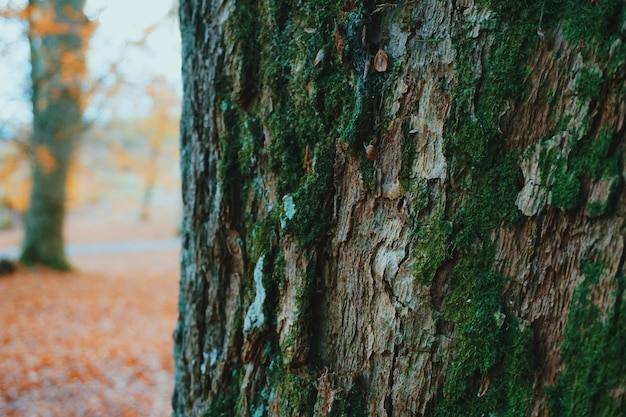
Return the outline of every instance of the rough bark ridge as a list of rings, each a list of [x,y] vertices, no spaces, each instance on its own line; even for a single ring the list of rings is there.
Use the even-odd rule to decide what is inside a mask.
[[[626,81],[625,11],[623,1],[555,2],[428,1],[391,3],[340,1],[180,1],[183,42],[184,105],[181,126],[184,220],[179,324],[175,333],[176,383],[174,409],[177,416],[346,415],[402,416],[411,415],[618,415],[626,409],[623,356],[626,337],[623,266],[624,166],[623,158]]]

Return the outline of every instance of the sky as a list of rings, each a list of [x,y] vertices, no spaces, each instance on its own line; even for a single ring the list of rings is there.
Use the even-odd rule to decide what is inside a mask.
[[[122,94],[106,104],[100,103],[92,104],[86,111],[86,116],[91,119],[105,119],[114,112],[129,114],[135,113],[144,114],[149,110],[151,104],[148,98],[136,93],[143,90],[147,81],[156,76],[163,76],[180,91],[181,87],[180,72],[180,39],[176,15],[167,17],[175,0],[87,0],[86,13],[91,18],[97,20],[98,27],[91,40],[88,64],[92,77],[106,79],[105,75],[111,63],[119,62],[119,70],[124,78],[128,82],[126,94]],[[25,36],[25,24],[0,18],[0,135],[2,126],[8,126],[16,123],[29,123],[32,118],[29,99],[29,48]],[[146,40],[146,44],[140,47],[129,45],[141,39],[145,29],[158,23],[158,27]],[[16,6],[22,5],[28,2],[21,0],[0,0],[0,9],[10,4]]]

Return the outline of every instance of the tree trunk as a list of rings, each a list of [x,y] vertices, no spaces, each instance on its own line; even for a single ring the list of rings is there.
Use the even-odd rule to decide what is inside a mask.
[[[184,101],[181,128],[181,160],[184,207],[180,316],[175,336],[175,416],[367,416],[538,416],[623,415],[626,411],[626,315],[624,268],[624,118],[626,114],[625,9],[623,0],[571,1],[431,1],[386,3],[371,1],[180,1],[183,48]]]
[[[29,0],[30,34],[33,96],[33,130],[31,142],[33,182],[29,205],[25,218],[25,237],[20,261],[28,265],[40,263],[56,269],[69,269],[64,252],[63,227],[66,183],[68,171],[73,151],[83,130],[82,114],[84,105],[83,89],[86,71],[85,54],[91,29],[83,10],[85,0],[58,0],[53,1]]]

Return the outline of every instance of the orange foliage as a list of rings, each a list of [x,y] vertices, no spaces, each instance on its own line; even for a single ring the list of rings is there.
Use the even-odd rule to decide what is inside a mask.
[[[82,75],[86,74],[86,65],[85,60],[80,56],[84,53],[78,53],[75,51],[63,51],[60,58],[61,68],[60,72],[60,76],[62,81],[66,82],[74,80]]]
[[[116,142],[112,141],[110,145],[113,157],[119,167],[124,170],[133,168],[136,164],[135,158],[131,154],[128,149],[124,148],[123,146]]]
[[[82,181],[86,179],[85,176],[91,176],[91,171],[81,172],[82,171],[78,158],[73,158],[70,164],[66,184],[66,196],[67,206],[70,208],[75,208],[79,207],[85,202],[90,203],[89,198],[90,196],[84,196],[80,187]],[[87,197],[87,199],[83,198]]]
[[[30,191],[32,184],[32,180],[28,178],[17,184],[13,187],[11,195],[5,195],[5,201],[7,206],[16,211],[21,213],[25,212],[28,207],[30,199]]]
[[[47,175],[51,173],[56,169],[57,163],[56,159],[45,145],[38,145],[35,150],[35,158],[39,168],[41,172]]]
[[[21,20],[28,20],[30,15],[30,6],[26,6],[22,8],[14,8],[10,7],[0,10],[0,17],[7,18],[13,18]]]
[[[2,165],[0,165],[0,181],[6,181],[12,174],[16,172],[20,165],[22,161],[20,160],[22,159],[20,155],[12,155],[2,160]]]
[[[97,26],[97,24],[93,22],[89,21],[81,25],[79,29],[78,30],[78,35],[83,39],[91,39],[92,36]]]
[[[64,274],[41,270],[36,272],[19,269],[14,275],[0,277],[0,329],[0,350],[0,416],[58,416],[69,417],[90,416],[171,417],[170,401],[173,384],[172,334],[177,318],[176,303],[178,252],[175,248],[155,251],[145,251],[140,254],[123,252],[74,256],[73,260],[80,271]],[[163,223],[140,224],[110,220],[112,216],[96,212],[91,221],[76,222],[70,217],[68,226],[71,241],[111,242],[111,235],[117,241],[163,238]],[[167,218],[165,230],[175,230],[176,220]]]
[[[29,6],[30,11],[29,15],[30,19],[30,26],[31,36],[36,37],[43,37],[51,35],[59,35],[68,33],[71,29],[70,24],[59,22],[56,17],[56,14],[51,7],[44,9],[38,6]]]
[[[2,195],[2,203],[6,206],[21,213],[27,208],[29,200],[29,194],[31,183],[30,177],[26,174],[28,170],[27,158],[25,153],[18,150],[17,152],[7,152],[6,149],[3,153],[0,166],[0,183],[2,186],[0,192]]]

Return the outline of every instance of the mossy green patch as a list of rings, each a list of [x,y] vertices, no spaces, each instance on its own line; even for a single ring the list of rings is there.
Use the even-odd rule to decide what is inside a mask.
[[[444,390],[446,395],[438,400],[434,412],[436,416],[481,415],[518,416],[526,413],[532,393],[534,366],[532,347],[532,331],[522,324],[518,317],[507,314],[502,295],[507,278],[494,270],[495,252],[491,238],[497,228],[523,221],[523,217],[514,203],[522,183],[518,152],[505,152],[506,140],[500,129],[499,121],[502,110],[508,101],[520,102],[526,98],[525,79],[527,75],[525,59],[538,43],[537,24],[544,14],[541,2],[504,2],[488,2],[496,11],[496,24],[485,25],[493,40],[491,49],[481,62],[482,70],[477,71],[475,40],[462,37],[455,39],[457,54],[455,73],[458,81],[451,94],[456,102],[451,115],[452,121],[445,133],[445,154],[449,161],[458,199],[438,214],[431,226],[418,233],[418,251],[422,243],[440,254],[426,262],[417,262],[418,272],[431,278],[444,259],[453,258],[456,263],[447,277],[444,316],[455,324],[454,354]]]
[[[364,158],[364,145],[377,141],[380,98],[387,75],[371,71],[364,76],[366,57],[376,52],[379,33],[379,17],[373,15],[374,1],[359,2],[355,10],[341,15],[344,0],[296,2],[281,0],[237,0],[224,26],[227,40],[234,47],[227,59],[234,64],[233,71],[219,75],[216,84],[218,103],[217,120],[225,125],[219,140],[218,178],[227,207],[230,224],[242,235],[242,247],[246,272],[240,303],[245,307],[254,300],[253,261],[264,255],[262,283],[267,295],[262,309],[266,318],[263,329],[267,344],[265,356],[274,360],[259,365],[268,369],[257,369],[257,379],[265,372],[266,379],[263,389],[259,389],[248,411],[254,414],[262,414],[277,396],[280,415],[312,415],[316,394],[308,366],[295,369],[289,367],[277,339],[277,304],[286,285],[284,243],[285,235],[296,237],[300,250],[307,254],[308,267],[305,282],[297,291],[298,323],[294,327],[293,343],[300,343],[310,312],[311,285],[317,274],[317,258],[323,249],[332,215],[337,149],[342,149],[359,158],[365,186],[374,190],[376,178],[373,161]],[[207,415],[236,414],[240,403],[237,390],[209,407]],[[255,178],[261,175],[275,182],[275,195],[266,196]],[[347,47],[340,54],[336,46],[336,33],[340,33]],[[351,392],[347,399],[357,405],[360,397]],[[265,215],[260,219],[256,213],[260,201]],[[233,332],[241,335],[241,318]],[[264,207],[272,200],[274,207]],[[361,37],[367,32],[365,43]]]
[[[445,218],[445,214],[443,210],[435,214],[428,223],[419,226],[416,236],[417,241],[414,256],[416,260],[415,270],[416,278],[421,282],[427,285],[431,283],[436,271],[443,262],[451,257],[451,245],[452,223]]]
[[[337,140],[348,143],[350,152],[361,156],[361,170],[364,186],[374,190],[376,178],[372,161],[365,159],[363,147],[375,139],[377,130],[375,122],[384,75],[373,73],[366,77],[355,71],[365,65],[366,53],[361,37],[364,27],[372,28],[376,25],[365,11],[370,6],[360,5],[341,20],[338,9],[344,4],[339,1],[333,6],[308,3],[301,8],[288,8],[287,4],[273,2],[269,9],[281,15],[273,18],[299,22],[298,26],[285,25],[262,30],[265,41],[281,52],[274,55],[262,55],[261,62],[266,71],[263,80],[272,97],[272,109],[265,118],[271,140],[268,151],[271,170],[277,175],[277,189],[279,196],[292,195],[295,206],[295,217],[288,224],[288,232],[297,236],[302,247],[314,245],[325,235],[333,184],[332,179]],[[335,43],[336,30],[340,32],[346,45],[345,53],[339,56]],[[315,58],[320,56],[321,50],[324,58],[315,62]]]
[[[593,48],[596,55],[602,59],[606,58],[613,38],[618,34],[624,21],[625,3],[621,0],[602,0],[583,2],[572,0],[563,1],[553,0],[546,6],[557,10],[561,14],[564,35],[571,43],[580,42],[587,51]]]
[[[234,53],[236,65],[238,67],[234,73],[237,76],[232,80],[233,86],[233,95],[238,104],[247,109],[258,93],[258,79],[260,55],[260,48],[258,43],[259,35],[258,31],[260,26],[258,0],[237,0],[234,4],[230,18],[226,21],[227,36],[232,36],[231,42],[234,46]]]
[[[301,415],[306,416],[313,415],[317,391],[314,385],[313,377],[305,371],[292,369],[283,365],[281,356],[277,355],[269,365],[268,376],[268,380],[273,389],[273,394],[277,399],[277,409],[278,415],[283,416]]]
[[[230,380],[227,385],[227,391],[222,394],[209,403],[203,414],[203,417],[231,417],[240,415],[240,391],[239,387],[241,382],[240,373],[238,370],[233,370],[230,376]]]
[[[447,279],[450,289],[446,297],[446,314],[456,325],[455,352],[445,390],[447,395],[439,404],[435,414],[439,416],[491,414],[513,416],[526,413],[532,391],[533,375],[532,331],[521,325],[519,318],[506,316],[503,307],[502,293],[506,279],[493,271],[494,254],[490,236],[496,227],[522,220],[514,204],[521,180],[516,155],[502,152],[505,140],[499,130],[498,119],[505,100],[525,100],[524,80],[527,70],[518,57],[526,56],[537,43],[536,26],[541,17],[547,25],[555,16],[552,10],[544,10],[541,1],[522,5],[517,2],[513,9],[508,11],[503,2],[493,3],[501,24],[493,30],[495,48],[483,65],[483,75],[479,80],[473,67],[472,41],[461,39],[457,44],[459,55],[457,66],[458,82],[454,95],[457,99],[454,127],[447,134],[446,152],[452,162],[452,171],[463,197],[453,217],[454,228],[450,234],[451,246],[445,248],[458,262]],[[613,133],[601,128],[595,136],[587,135],[573,146],[568,158],[560,157],[556,150],[542,154],[542,164],[554,177],[552,204],[565,210],[572,210],[581,204],[583,178],[597,180],[615,174],[621,156],[610,152]],[[605,80],[593,72],[584,70],[579,75],[577,93],[581,99],[596,99]],[[427,234],[435,243],[441,244],[441,228],[435,228]],[[440,256],[426,269],[432,273],[445,258]],[[475,107],[472,113],[466,110]]]
[[[593,52],[602,59],[606,58],[612,41],[621,30],[621,26],[626,18],[626,9],[623,0],[602,0],[581,2],[577,0],[536,0],[532,1],[498,0],[484,0],[479,2],[498,13],[496,18],[511,27],[516,27],[536,38],[537,29],[549,30],[560,24],[566,39],[573,45],[581,45],[585,52]],[[531,37],[516,38],[523,42],[530,40],[532,41]],[[510,36],[510,41],[515,41],[516,36]]]
[[[218,177],[223,187],[223,193],[227,201],[237,207],[241,207],[241,189],[243,185],[243,180],[240,166],[239,153],[242,147],[241,134],[241,128],[242,116],[240,111],[233,103],[223,100],[220,105],[225,125],[229,126],[229,129],[225,130],[220,138],[221,157],[218,163]]]
[[[545,0],[528,2],[506,1],[489,1],[484,4],[495,10],[497,25],[488,25],[491,49],[481,62],[482,71],[476,70],[475,40],[460,37],[455,40],[457,83],[451,95],[456,101],[446,133],[445,153],[449,161],[458,199],[436,214],[432,221],[418,229],[416,248],[416,272],[428,285],[438,267],[449,257],[456,263],[446,280],[445,316],[455,324],[454,353],[445,389],[435,408],[435,416],[478,415],[516,416],[526,414],[532,394],[534,375],[532,332],[518,317],[508,315],[502,295],[507,279],[494,271],[495,252],[491,238],[496,228],[524,221],[514,203],[521,185],[521,173],[518,167],[519,154],[504,152],[506,139],[500,130],[499,119],[506,102],[526,100],[526,75],[525,57],[541,42],[536,30],[552,28],[565,17],[564,31],[571,42],[587,42],[587,51],[607,51],[604,44],[617,34],[613,13],[622,14],[623,3],[607,0],[596,10],[587,10],[593,6]],[[583,199],[584,183],[618,175],[621,157],[614,149],[612,132],[604,128],[592,130],[587,122],[580,132],[571,132],[572,137],[582,137],[572,145],[566,158],[555,148],[541,154],[540,161],[543,182],[552,181],[552,205],[569,211],[579,207]],[[578,74],[577,91],[579,99],[592,100],[598,97],[606,81],[599,73],[584,69]],[[599,19],[590,26],[596,30],[588,33],[585,23],[590,19]],[[591,207],[590,214],[604,212],[607,207]],[[557,129],[565,129],[568,124],[562,121]],[[447,228],[447,219],[451,219],[452,231]]]
[[[264,139],[262,123],[259,117],[253,114],[249,114],[244,119],[242,123],[241,136],[240,140],[241,142],[237,157],[241,170],[241,174],[245,177],[251,178],[255,174],[258,164],[260,156],[264,153],[263,144]]]
[[[601,88],[604,82],[602,74],[589,68],[584,67],[579,70],[576,81],[575,91],[579,99],[584,101],[597,99],[599,97]]]
[[[335,147],[333,143],[325,143],[315,148],[314,157],[314,172],[308,176],[303,186],[294,193],[295,213],[294,218],[289,222],[287,231],[298,237],[301,248],[310,247],[317,244],[326,234],[329,220],[332,216],[332,211],[331,201],[328,197],[329,191],[333,189]]]
[[[574,293],[564,337],[562,356],[565,367],[556,385],[547,390],[549,402],[550,414],[566,417],[581,416],[599,416],[606,417],[626,415],[626,397],[623,393],[626,389],[626,362],[623,355],[626,349],[626,278],[622,276],[615,277],[615,287],[613,291],[614,302],[602,313],[593,302],[593,296],[601,281],[612,277],[606,277],[605,263],[596,261],[586,261],[580,266],[585,278]]]
[[[532,354],[532,330],[521,323],[519,319],[515,318],[506,322],[499,335],[497,353],[493,358],[497,362],[496,366],[487,372],[475,371],[469,374],[464,374],[463,369],[453,368],[446,388],[447,396],[441,399],[434,413],[436,417],[474,416],[489,415],[512,417],[525,415],[530,404],[533,382],[534,358]]]
[[[573,145],[567,157],[563,157],[555,147],[543,153],[540,157],[540,164],[542,175],[542,182],[547,183],[553,175],[550,204],[555,207],[568,211],[574,210],[580,206],[584,198],[582,186],[583,182],[596,181],[620,176],[620,169],[622,158],[621,152],[616,150],[614,144],[614,131],[605,127],[601,127],[596,134],[587,133]],[[601,215],[608,210],[613,200],[613,195],[620,182],[615,182],[610,190],[607,199],[601,204],[590,202],[591,206],[590,216]]]
[[[613,207],[619,193],[618,192],[622,185],[622,180],[621,176],[615,176],[604,180],[606,186],[608,182],[608,186],[604,195],[595,195],[590,196],[597,199],[591,200],[587,203],[587,211],[590,217],[598,217],[607,214]]]
[[[552,206],[568,211],[578,207],[581,201],[581,184],[578,175],[574,172],[565,172],[558,170],[555,176],[554,184],[552,188],[551,198],[550,202]],[[557,164],[558,165],[565,165],[565,163]]]
[[[445,389],[447,394],[438,405],[435,416],[480,415],[518,416],[524,414],[529,404],[533,382],[534,364],[532,350],[532,331],[521,323],[520,319],[514,316],[508,317],[502,310],[502,291],[507,279],[493,270],[494,248],[488,245],[460,261],[449,276],[450,291],[446,297],[446,315],[455,322],[456,330],[455,355]]]

